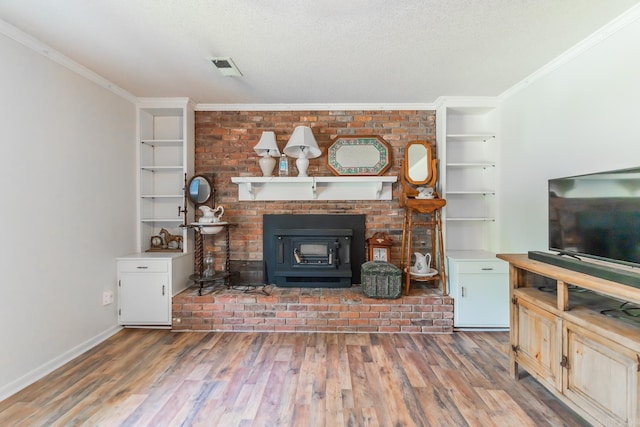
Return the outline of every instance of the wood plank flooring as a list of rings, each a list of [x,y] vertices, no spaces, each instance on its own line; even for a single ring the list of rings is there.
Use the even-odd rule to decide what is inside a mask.
[[[319,426],[577,426],[588,425],[529,376],[515,382],[508,376],[507,333],[465,332],[443,335],[399,334],[273,333],[175,333],[165,330],[124,329],[113,337],[29,387],[0,403],[0,426]]]

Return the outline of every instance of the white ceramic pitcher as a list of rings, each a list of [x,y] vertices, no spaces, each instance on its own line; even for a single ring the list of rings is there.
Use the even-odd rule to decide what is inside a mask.
[[[415,251],[414,255],[416,259],[414,266],[414,272],[421,274],[426,274],[430,272],[431,268],[431,253],[422,254]]]
[[[200,223],[219,223],[224,213],[224,209],[222,204],[215,209],[213,209],[207,206],[201,206],[198,208],[202,211],[202,215],[199,220]]]

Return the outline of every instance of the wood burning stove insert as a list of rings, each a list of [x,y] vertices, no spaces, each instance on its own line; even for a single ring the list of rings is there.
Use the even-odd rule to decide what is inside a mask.
[[[263,215],[263,251],[266,282],[281,287],[349,287],[354,283],[360,283],[360,267],[364,260],[364,243],[365,221],[364,215],[294,215],[287,214],[283,215]]]

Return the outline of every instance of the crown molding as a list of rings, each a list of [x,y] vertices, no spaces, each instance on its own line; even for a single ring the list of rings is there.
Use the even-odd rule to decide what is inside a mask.
[[[337,103],[327,104],[314,103],[308,104],[294,104],[196,104],[195,110],[198,111],[354,111],[356,110],[373,111],[392,110],[390,111],[409,110],[424,110],[426,111],[435,110],[435,103],[400,103],[396,104],[392,103],[387,104],[367,103],[341,104]]]
[[[144,108],[150,107],[154,107],[171,108],[177,105],[183,105],[189,108],[195,108],[195,104],[190,98],[186,97],[140,97],[136,99],[136,103],[140,106]]]
[[[0,19],[0,33],[34,51],[48,58],[53,61],[115,94],[133,103],[137,102],[137,97],[82,65],[76,62],[37,39],[25,33]]]
[[[494,96],[440,96],[434,103],[437,109],[444,107],[477,107],[481,108],[490,107],[497,107],[501,100]]]
[[[600,29],[564,52],[557,57],[505,91],[498,96],[499,100],[504,100],[510,97],[551,73],[573,59],[607,39],[614,34],[640,18],[640,3],[611,21]]]

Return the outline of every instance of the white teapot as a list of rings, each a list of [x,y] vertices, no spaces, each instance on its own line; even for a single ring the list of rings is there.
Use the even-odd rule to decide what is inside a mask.
[[[418,195],[415,196],[416,199],[433,199],[434,197],[434,189],[431,187],[417,187],[416,190],[418,191]]]
[[[428,274],[431,270],[431,253],[422,254],[415,251],[414,255],[416,259],[413,269],[414,272],[420,274]]]
[[[203,215],[199,219],[199,223],[216,223],[220,222],[222,217],[224,213],[224,209],[221,205],[214,209],[204,205],[199,207]]]

